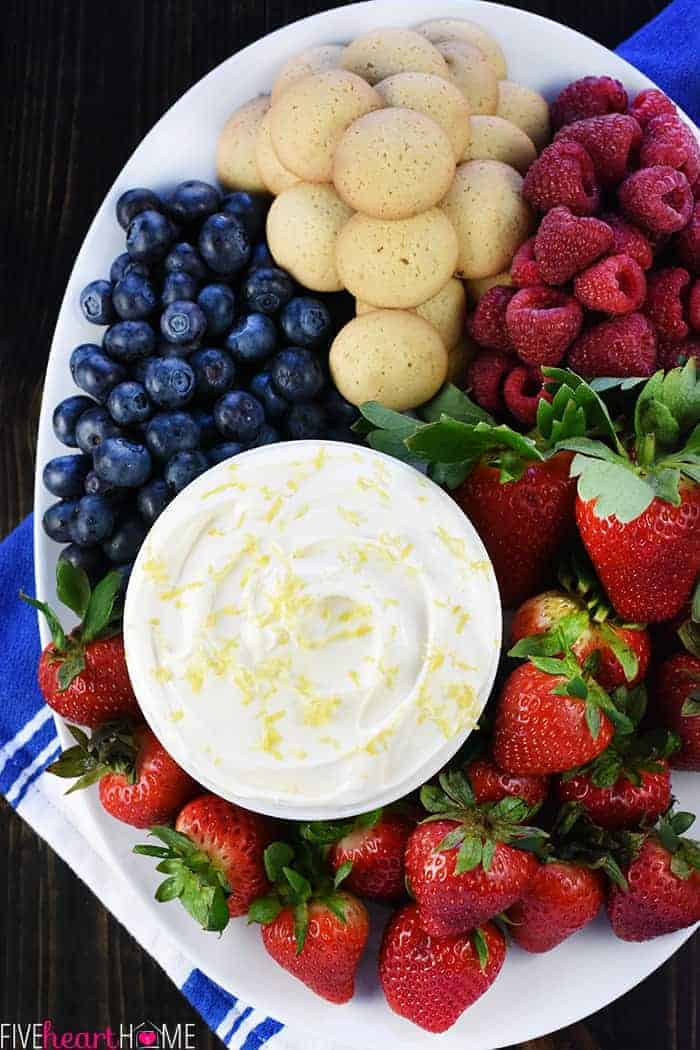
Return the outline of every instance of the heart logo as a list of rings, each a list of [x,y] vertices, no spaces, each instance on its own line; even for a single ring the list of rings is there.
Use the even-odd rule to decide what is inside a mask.
[[[154,1046],[157,1041],[157,1036],[156,1032],[151,1030],[152,1031],[143,1031],[138,1034],[138,1041],[142,1046],[149,1047]]]

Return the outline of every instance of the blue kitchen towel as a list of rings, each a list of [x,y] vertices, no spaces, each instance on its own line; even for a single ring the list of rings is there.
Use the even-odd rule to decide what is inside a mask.
[[[294,1033],[217,985],[191,962],[169,936],[165,925],[154,921],[145,905],[135,895],[125,893],[122,878],[104,863],[94,836],[87,834],[90,819],[75,795],[66,803],[63,785],[54,777],[40,775],[60,751],[54,723],[36,685],[35,671],[40,651],[35,612],[15,597],[20,589],[33,595],[32,521],[29,517],[0,546],[0,637],[5,669],[3,702],[0,706],[0,790],[11,804],[91,888],[140,943],[161,964],[210,1027],[228,1046],[248,1050],[257,1050],[272,1039],[277,1050],[329,1050],[328,1042],[318,1043],[306,1033]],[[675,0],[653,21],[618,48],[620,54],[655,80],[697,121],[700,117],[700,0]]]

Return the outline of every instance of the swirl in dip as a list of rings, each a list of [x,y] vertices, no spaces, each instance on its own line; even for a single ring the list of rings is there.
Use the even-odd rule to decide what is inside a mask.
[[[448,495],[412,467],[369,449],[324,440],[267,445],[215,466],[181,493],[155,523],[137,560],[129,584],[124,621],[128,668],[146,718],[172,756],[210,790],[250,808],[283,816],[321,819],[366,810],[400,797],[435,773],[456,750],[476,723],[493,682],[500,648],[501,618],[497,586],[487,554],[467,518]]]

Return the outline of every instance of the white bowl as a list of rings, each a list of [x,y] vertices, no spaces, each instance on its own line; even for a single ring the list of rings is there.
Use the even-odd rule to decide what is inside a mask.
[[[134,891],[142,895],[179,947],[210,977],[242,998],[297,1029],[300,1045],[316,1040],[326,1050],[348,1046],[387,1050],[422,1050],[435,1045],[451,1050],[490,1050],[529,1040],[580,1020],[629,990],[666,960],[693,932],[683,931],[641,944],[627,944],[614,938],[603,916],[551,953],[534,957],[512,947],[497,983],[444,1036],[432,1037],[392,1013],[385,1005],[376,977],[377,922],[360,972],[357,992],[351,1003],[339,1008],[320,999],[268,959],[256,929],[235,921],[220,940],[201,932],[178,905],[159,905],[151,900],[158,879],[149,862],[130,856],[130,848],[142,835],[105,817],[93,793],[87,805],[96,831]],[[59,548],[42,534],[41,515],[52,500],[41,484],[41,465],[63,449],[52,434],[51,415],[56,402],[75,391],[67,368],[71,347],[94,339],[96,330],[81,317],[78,294],[87,281],[106,274],[111,260],[123,249],[123,235],[114,218],[114,205],[120,193],[132,185],[164,189],[189,176],[214,180],[214,145],[218,131],[232,110],[255,94],[269,90],[277,69],[292,55],[314,44],[347,40],[370,28],[394,24],[410,25],[435,16],[469,17],[497,35],[506,53],[510,76],[552,97],[566,82],[588,74],[610,74],[622,80],[631,94],[654,85],[648,78],[600,45],[563,26],[527,12],[477,0],[404,0],[372,0],[318,14],[277,31],[228,59],[199,82],[171,108],[145,138],[118,177],[92,223],[71,274],[54,335],[47,373],[38,440],[35,535],[37,590],[41,599],[53,598],[55,564]],[[700,813],[700,776],[674,773],[674,791],[684,808]]]

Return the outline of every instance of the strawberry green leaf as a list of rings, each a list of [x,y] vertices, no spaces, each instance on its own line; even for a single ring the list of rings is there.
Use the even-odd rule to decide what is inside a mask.
[[[270,844],[265,850],[263,856],[264,867],[268,878],[271,883],[279,881],[283,876],[285,867],[291,864],[294,857],[294,851],[290,845],[285,842],[277,841]]]
[[[538,425],[545,438],[549,436],[551,444],[556,444],[563,438],[589,433],[597,433],[606,441],[611,442],[618,452],[624,452],[606,405],[592,386],[571,370],[547,367],[541,370],[547,381],[545,385],[548,392],[553,395],[552,407],[562,424],[558,427],[553,427],[550,435],[544,432],[540,423],[540,412],[544,423],[546,415],[545,402],[542,398],[538,406]],[[577,411],[575,416],[571,411],[570,404],[575,404]],[[562,414],[565,396],[568,403]]]
[[[458,851],[455,863],[455,874],[460,874],[465,873],[474,869],[482,862],[483,852],[483,847],[481,839],[476,836],[467,836],[464,840]]]
[[[486,968],[489,957],[489,951],[487,942],[481,929],[477,928],[472,931],[471,937],[473,946],[476,953],[482,973]]]
[[[277,896],[271,895],[258,898],[249,906],[247,918],[249,924],[256,923],[267,925],[273,922],[279,915],[282,910],[282,904]]]
[[[545,458],[531,439],[504,425],[494,426],[485,423],[469,424],[444,416],[437,422],[427,424],[405,442],[409,449],[422,458],[432,462],[455,463],[473,462],[485,455],[493,455],[504,450],[512,451],[520,462],[524,463]]]
[[[296,954],[300,955],[304,947],[308,930],[309,921],[308,908],[306,901],[302,901],[293,908],[294,926],[294,934],[296,945]]]
[[[681,836],[692,826],[695,821],[695,816],[691,813],[682,811],[678,811],[670,817],[670,823],[676,835]]]
[[[436,848],[437,853],[449,850],[461,845],[466,835],[466,830],[463,824],[460,824],[445,835]]]
[[[462,462],[449,464],[437,463],[430,465],[428,471],[429,477],[437,484],[449,489],[453,489],[459,486],[465,479],[469,473],[473,465],[471,462]]]
[[[687,862],[681,851],[672,855],[669,866],[672,873],[677,877],[685,881],[690,878],[692,871],[691,867]]]
[[[474,804],[474,794],[467,778],[460,770],[450,770],[440,775],[439,779],[440,785],[447,796],[458,806],[468,807]]]
[[[487,873],[491,868],[495,852],[496,844],[493,839],[489,838],[483,843],[482,852],[482,867]]]
[[[88,607],[91,593],[90,583],[86,573],[82,568],[78,568],[68,561],[58,561],[56,569],[56,591],[58,599],[69,608],[82,620]]]
[[[696,692],[685,699],[681,709],[681,713],[683,717],[695,717],[700,716],[700,693]]]
[[[693,622],[700,623],[700,574],[696,581],[692,597],[691,612],[691,618]]]
[[[158,887],[155,894],[155,899],[160,902],[167,902],[179,897],[183,890],[182,881],[175,877],[170,877],[162,882]]]
[[[422,462],[412,454],[407,448],[402,437],[396,431],[384,430],[374,430],[367,435],[366,442],[373,449],[408,463],[416,464]]]
[[[583,700],[587,699],[588,693],[588,689],[584,680],[580,675],[576,675],[567,682],[567,693],[571,696]]]
[[[149,828],[149,834],[163,842],[170,849],[181,856],[186,857],[195,852],[196,847],[192,841],[185,835],[166,825],[158,825]]]
[[[65,691],[71,684],[82,672],[85,668],[85,659],[82,649],[76,648],[69,648],[66,656],[59,666],[57,677],[59,691]]]
[[[338,889],[342,883],[348,876],[352,870],[353,865],[352,861],[347,861],[340,865],[340,866],[335,873],[333,881],[334,888]]]
[[[597,740],[601,726],[600,708],[590,698],[585,705],[585,720],[590,733],[593,740]]]
[[[66,636],[58,618],[48,604],[40,601],[35,598],[20,591],[19,597],[44,615],[48,624],[54,646],[57,651],[61,652],[65,651],[67,644]]]
[[[638,658],[631,648],[609,624],[603,623],[599,628],[599,634],[613,653],[621,667],[627,681],[632,681],[638,673],[639,665]]]
[[[597,377],[591,380],[589,384],[593,390],[599,393],[604,393],[613,389],[618,389],[625,392],[631,390],[647,381],[647,377]]]
[[[651,503],[655,494],[653,488],[630,468],[621,461],[614,462],[592,459],[585,455],[576,454],[571,466],[571,475],[578,478],[578,495],[583,502],[594,500],[594,514],[601,519],[614,516],[623,524],[629,523],[644,513]]]
[[[655,495],[659,498],[675,506],[679,506],[681,501],[679,488],[681,472],[680,468],[674,467],[666,467],[649,472],[647,479]]]
[[[454,809],[454,804],[450,799],[446,797],[442,790],[434,785],[427,784],[422,787],[420,791],[420,798],[421,804],[429,813],[436,814],[440,814],[448,812]]]
[[[569,665],[566,660],[547,657],[539,657],[535,656],[530,661],[537,669],[547,674],[555,676],[567,675],[569,671]]]
[[[383,810],[381,807],[360,815],[354,819],[353,826],[358,829],[370,829],[376,826],[382,818]]]
[[[347,918],[345,909],[346,899],[340,895],[330,895],[323,898],[323,902],[343,925],[347,925]]]
[[[376,429],[390,431],[398,435],[402,440],[411,435],[423,425],[419,420],[387,408],[375,401],[368,401],[359,406],[362,417]]]
[[[183,867],[183,884],[180,899],[183,905],[190,915],[196,920],[205,931],[220,932],[227,926],[230,917],[225,893],[218,882],[207,881],[201,876]]]
[[[462,422],[471,423],[485,422],[491,424],[495,423],[493,418],[483,409],[470,399],[468,395],[452,384],[446,383],[435,397],[420,409],[421,417],[428,422],[434,422],[439,420],[445,415]]]
[[[308,901],[312,895],[312,889],[308,880],[301,874],[290,867],[284,866],[282,870],[283,874],[293,891],[295,895],[303,901]]]
[[[133,847],[133,851],[135,854],[163,859],[170,856],[168,848],[155,846],[146,844],[141,844]]]
[[[81,631],[81,640],[86,645],[100,636],[111,624],[116,599],[121,586],[122,579],[119,573],[115,571],[111,571],[96,585],[91,594],[82,624]]]

